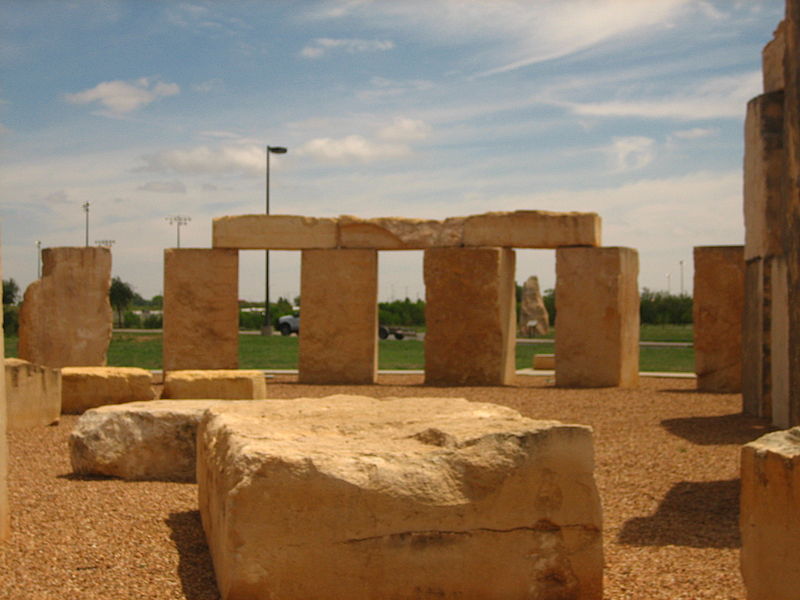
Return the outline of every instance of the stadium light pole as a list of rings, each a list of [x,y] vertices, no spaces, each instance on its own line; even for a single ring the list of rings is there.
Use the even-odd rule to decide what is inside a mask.
[[[261,335],[272,335],[272,329],[270,315],[269,299],[270,275],[269,250],[265,250],[265,306],[264,319],[261,331]],[[286,154],[288,150],[286,147],[266,145],[266,173],[265,212],[266,216],[270,214],[270,154]]]
[[[171,225],[175,224],[177,227],[177,248],[180,248],[180,230],[181,226],[187,225],[191,221],[191,217],[187,216],[180,215],[170,216],[164,218]]]
[[[90,203],[87,201],[81,205],[85,213],[85,246],[88,247],[89,245],[89,213]]]
[[[35,243],[36,247],[37,259],[37,279],[41,279],[41,247],[42,243],[39,239]]]

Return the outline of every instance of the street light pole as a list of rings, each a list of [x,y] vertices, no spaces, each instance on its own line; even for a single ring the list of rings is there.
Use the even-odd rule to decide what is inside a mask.
[[[683,268],[684,266],[684,262],[685,261],[681,260],[679,261],[680,267],[680,295],[683,296],[684,294],[684,272]]]
[[[270,276],[269,250],[265,250],[265,306],[264,319],[261,331],[262,335],[271,335],[272,329],[270,315],[270,297],[269,299]],[[270,153],[283,154],[287,153],[287,148],[278,146],[272,146],[266,145],[266,180],[265,203],[265,214],[270,215]]]
[[[82,207],[85,213],[85,246],[88,247],[89,245],[89,210],[90,204],[88,201],[84,203],[83,202]]]
[[[37,250],[37,279],[41,279],[41,245],[42,243],[39,239],[35,242]]]
[[[174,224],[177,226],[177,248],[180,248],[180,227],[187,224],[191,221],[191,217],[179,215],[164,217],[171,225]]]

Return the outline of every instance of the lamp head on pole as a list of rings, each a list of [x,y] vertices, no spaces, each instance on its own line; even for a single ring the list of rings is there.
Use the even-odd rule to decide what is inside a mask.
[[[286,147],[274,146],[267,146],[267,148],[268,152],[278,154],[286,154],[287,152],[288,151]]]

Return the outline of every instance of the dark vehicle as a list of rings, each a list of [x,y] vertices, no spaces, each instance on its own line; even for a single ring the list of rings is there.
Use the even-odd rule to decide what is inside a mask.
[[[299,335],[300,329],[300,315],[298,311],[296,314],[283,316],[278,319],[278,329],[283,336],[288,336],[294,333]],[[378,329],[378,334],[380,339],[387,339],[391,336],[398,340],[401,340],[408,336],[415,336],[416,332],[395,327],[380,325]]]

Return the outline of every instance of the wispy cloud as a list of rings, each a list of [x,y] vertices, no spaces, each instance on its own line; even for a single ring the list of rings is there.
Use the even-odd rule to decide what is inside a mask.
[[[329,38],[317,38],[310,44],[306,46],[300,51],[300,55],[305,58],[312,59],[316,59],[321,58],[331,51],[338,50],[344,51],[351,54],[358,53],[392,50],[395,46],[394,42],[390,40],[341,39]]]
[[[697,128],[686,129],[673,132],[670,137],[686,140],[690,140],[703,138],[712,136],[716,134],[717,130],[710,128],[701,128],[697,127]]]
[[[431,129],[430,125],[421,120],[402,117],[396,117],[391,124],[380,129],[378,135],[381,139],[400,141],[410,141],[424,139],[430,135]]]
[[[263,175],[266,160],[264,147],[253,144],[231,144],[214,147],[206,145],[196,146],[191,148],[168,150],[142,156],[141,160],[144,164],[138,167],[136,171],[149,172],[170,172],[180,174],[196,175],[201,174],[238,175],[253,177]]]
[[[181,90],[176,83],[168,83],[145,77],[132,81],[125,81],[117,80],[102,82],[92,88],[80,92],[65,94],[64,98],[69,102],[75,104],[99,104],[113,115],[123,115],[139,109],[155,101],[160,98],[177,95]]]
[[[298,150],[297,154],[309,156],[323,161],[342,162],[369,162],[377,160],[407,156],[410,152],[410,148],[406,144],[392,143],[381,143],[370,140],[360,135],[349,135],[342,138],[316,138],[307,142]]]
[[[149,181],[139,186],[137,190],[160,193],[185,194],[187,190],[185,184],[179,181]]]
[[[626,137],[617,137],[612,140],[611,146],[608,150],[615,171],[620,172],[630,171],[640,169],[646,166],[652,162],[655,156],[655,141],[650,138],[642,136],[628,136]]]

